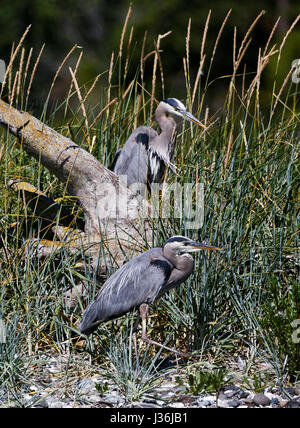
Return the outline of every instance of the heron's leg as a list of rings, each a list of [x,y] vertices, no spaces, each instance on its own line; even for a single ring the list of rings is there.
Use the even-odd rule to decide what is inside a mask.
[[[184,358],[189,358],[192,356],[191,355],[183,353],[159,343],[159,342],[154,341],[148,337],[146,333],[147,329],[147,318],[149,305],[144,303],[139,307],[139,310],[142,321],[142,340],[150,344],[161,347],[174,353]]]
[[[136,359],[137,363],[138,367],[139,365],[139,355],[137,345],[137,331],[138,325],[140,321],[141,318],[140,315],[138,315],[134,323],[133,328],[132,338],[134,346]]]

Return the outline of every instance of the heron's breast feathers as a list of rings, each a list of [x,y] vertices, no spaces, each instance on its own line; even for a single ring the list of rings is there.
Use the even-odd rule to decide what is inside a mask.
[[[169,155],[156,150],[155,148],[151,147],[149,147],[148,152],[149,162],[149,166],[151,171],[151,175],[155,178],[159,173],[161,167],[165,168],[167,165],[175,174],[176,172],[176,167],[170,160],[170,159]],[[152,181],[156,181],[155,179]]]

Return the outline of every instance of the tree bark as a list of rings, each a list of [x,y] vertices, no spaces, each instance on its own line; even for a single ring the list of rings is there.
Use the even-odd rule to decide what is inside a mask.
[[[68,193],[77,197],[83,209],[85,220],[85,235],[84,240],[90,244],[105,241],[108,245],[108,250],[116,257],[120,252],[120,245],[133,246],[143,248],[147,241],[151,242],[152,233],[151,224],[148,220],[147,215],[149,205],[142,197],[132,192],[120,181],[118,176],[99,163],[97,159],[70,139],[60,134],[28,113],[19,111],[0,99],[0,125],[4,127],[12,134],[18,138],[23,149],[56,175],[59,180],[66,184]]]

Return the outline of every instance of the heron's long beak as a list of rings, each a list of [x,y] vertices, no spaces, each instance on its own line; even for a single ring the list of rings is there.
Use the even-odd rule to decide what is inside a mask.
[[[182,251],[189,252],[196,252],[201,250],[220,251],[221,249],[221,248],[203,243],[199,243],[199,242],[194,241],[189,244],[190,245],[183,246],[181,247]]]
[[[186,119],[193,122],[194,123],[204,128],[205,130],[206,128],[206,126],[201,123],[197,118],[190,113],[186,111],[182,110],[180,111],[181,113],[184,117]]]

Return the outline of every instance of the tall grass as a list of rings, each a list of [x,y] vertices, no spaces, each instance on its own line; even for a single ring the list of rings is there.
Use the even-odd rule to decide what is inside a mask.
[[[275,70],[272,94],[263,93],[261,81],[272,57],[279,66],[289,31],[279,45],[275,41],[277,22],[265,46],[258,51],[257,68],[249,77],[243,62],[251,45],[251,35],[263,13],[254,20],[238,47],[235,31],[233,41],[233,68],[231,76],[220,76],[228,87],[222,110],[217,112],[208,111],[210,88],[215,83],[210,78],[222,33],[230,16],[230,11],[222,24],[211,53],[206,47],[205,41],[210,19],[209,15],[204,29],[198,73],[193,81],[190,75],[189,48],[191,20],[188,25],[184,68],[187,90],[186,103],[209,126],[205,133],[185,123],[177,141],[176,160],[179,175],[169,172],[168,183],[204,183],[205,216],[202,227],[194,231],[186,228],[187,218],[158,220],[153,244],[160,245],[172,234],[183,234],[221,246],[222,252],[216,255],[199,254],[195,261],[195,272],[183,286],[164,297],[153,307],[150,318],[150,332],[156,339],[183,350],[202,352],[202,359],[246,354],[248,365],[262,358],[273,366],[275,375],[282,380],[299,378],[299,344],[293,342],[291,322],[300,316],[300,301],[297,265],[299,253],[298,215],[299,155],[299,88],[288,78],[278,82]],[[1,130],[0,263],[1,297],[0,308],[2,317],[8,328],[7,342],[1,344],[0,366],[5,367],[0,378],[3,385],[16,392],[26,372],[22,367],[26,366],[29,357],[45,350],[73,355],[79,352],[70,326],[78,321],[87,302],[80,300],[72,308],[66,298],[68,290],[82,282],[88,291],[88,302],[94,298],[104,278],[99,279],[91,270],[88,258],[81,253],[70,255],[66,249],[61,249],[47,259],[37,258],[27,239],[43,235],[40,220],[33,217],[20,192],[15,195],[8,187],[9,179],[16,178],[28,181],[65,204],[68,200],[64,185],[22,150],[13,137]],[[66,56],[49,86],[43,110],[33,113],[89,151],[105,166],[110,164],[117,149],[121,147],[138,124],[150,124],[157,100],[165,96],[177,96],[166,92],[167,77],[163,73],[163,55],[159,50],[169,33],[158,36],[154,50],[146,51],[146,34],[141,49],[140,65],[131,64],[132,34],[129,11],[124,26],[118,55],[112,54],[109,68],[89,82],[80,82],[77,75],[83,60],[80,51],[74,47]],[[99,329],[98,337],[90,351],[99,365],[105,361],[108,372],[113,369],[125,395],[140,397],[154,379],[152,363],[145,357],[138,376],[128,340],[130,313],[122,320],[109,322]],[[35,56],[22,47],[23,37],[12,51],[12,58],[1,94],[18,108],[29,108],[31,90],[42,51]],[[70,86],[66,91],[66,97],[50,110],[49,102],[58,74],[75,57],[75,65],[70,70]],[[118,267],[109,257],[105,260],[108,276]],[[152,80],[149,84],[144,79],[146,67],[152,67]],[[84,267],[79,272],[76,263],[80,260]],[[127,75],[134,70],[134,79],[129,80]],[[124,261],[131,258],[131,254],[124,254]],[[207,69],[205,77],[200,73]]]

